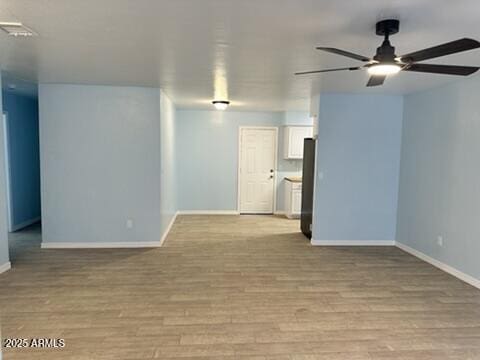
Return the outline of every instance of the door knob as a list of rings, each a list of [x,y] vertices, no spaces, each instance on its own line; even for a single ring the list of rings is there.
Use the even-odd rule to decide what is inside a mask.
[[[273,179],[275,177],[272,175],[270,175],[270,179]]]
[[[275,171],[272,169],[270,169],[270,173],[273,173]]]

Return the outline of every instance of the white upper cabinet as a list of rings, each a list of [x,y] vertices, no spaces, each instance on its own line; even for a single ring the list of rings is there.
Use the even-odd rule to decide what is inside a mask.
[[[284,128],[284,159],[303,159],[303,147],[305,138],[311,138],[313,135],[313,126],[288,126]]]

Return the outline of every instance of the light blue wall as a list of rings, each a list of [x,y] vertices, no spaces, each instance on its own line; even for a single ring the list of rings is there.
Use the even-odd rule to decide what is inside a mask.
[[[319,121],[319,137],[317,143],[317,178],[314,211],[314,219],[313,240],[395,240],[397,201],[402,122],[403,98],[399,96],[326,94],[322,94],[320,98]],[[323,172],[323,179],[318,175]]]
[[[160,223],[161,229],[161,234],[165,234],[171,222],[174,218],[177,210],[177,195],[175,141],[176,139],[176,123],[175,114],[176,110],[173,103],[163,91],[160,91],[160,142],[161,148],[160,152],[161,156],[160,175],[160,213],[161,219]]]
[[[159,89],[124,87],[40,84],[39,89],[43,237],[43,242],[118,242],[159,241],[161,236],[160,225],[160,189],[161,185],[160,166],[160,94]],[[127,230],[126,219],[134,220],[134,228]]]
[[[177,110],[177,146],[178,206],[180,210],[237,210],[237,202],[238,139],[240,126],[275,126],[280,128],[279,135],[279,149],[277,181],[277,210],[283,210],[283,196],[284,176],[301,173],[301,161],[295,160],[283,160],[283,125],[308,125],[310,121],[308,113],[294,112],[285,113],[277,112],[250,112]]]
[[[397,240],[427,255],[480,279],[480,164],[479,160],[480,148],[480,108],[479,104],[480,84],[480,77],[476,76],[441,88],[406,96],[405,103],[397,233]],[[444,236],[444,247],[437,245],[437,236]]]
[[[8,136],[9,152],[11,199],[12,222],[14,228],[26,222],[40,218],[40,175],[39,152],[38,115],[38,100],[35,98],[17,95],[4,90],[3,97],[3,109],[8,115]]]
[[[4,137],[3,120],[1,125],[0,123],[0,267],[9,261],[8,242],[7,217],[6,192],[5,177],[5,165],[4,161],[5,157],[4,150]],[[3,114],[3,110],[2,101],[0,101],[0,114]],[[0,89],[2,89],[1,78],[0,74]],[[2,93],[3,96],[3,90]]]

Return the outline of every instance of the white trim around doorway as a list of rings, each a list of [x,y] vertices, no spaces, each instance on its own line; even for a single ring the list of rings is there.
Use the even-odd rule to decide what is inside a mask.
[[[12,206],[11,201],[11,182],[10,159],[9,150],[8,127],[8,112],[3,112],[2,117],[2,124],[4,136],[4,153],[5,175],[6,198],[7,208],[7,222],[8,232],[14,231],[13,226]]]

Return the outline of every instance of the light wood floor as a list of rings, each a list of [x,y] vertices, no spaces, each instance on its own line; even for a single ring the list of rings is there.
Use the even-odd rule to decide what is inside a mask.
[[[386,247],[352,248],[312,247],[298,231],[298,222],[270,216],[180,216],[164,246],[158,249],[108,250],[39,250],[39,236],[35,229],[14,241],[13,271],[0,275],[0,311],[3,336],[27,338],[65,338],[67,348],[51,350],[26,350],[6,351],[4,359],[92,360],[157,359],[207,359],[294,360],[339,359],[346,360],[385,359],[480,359],[480,291],[397,249]]]

